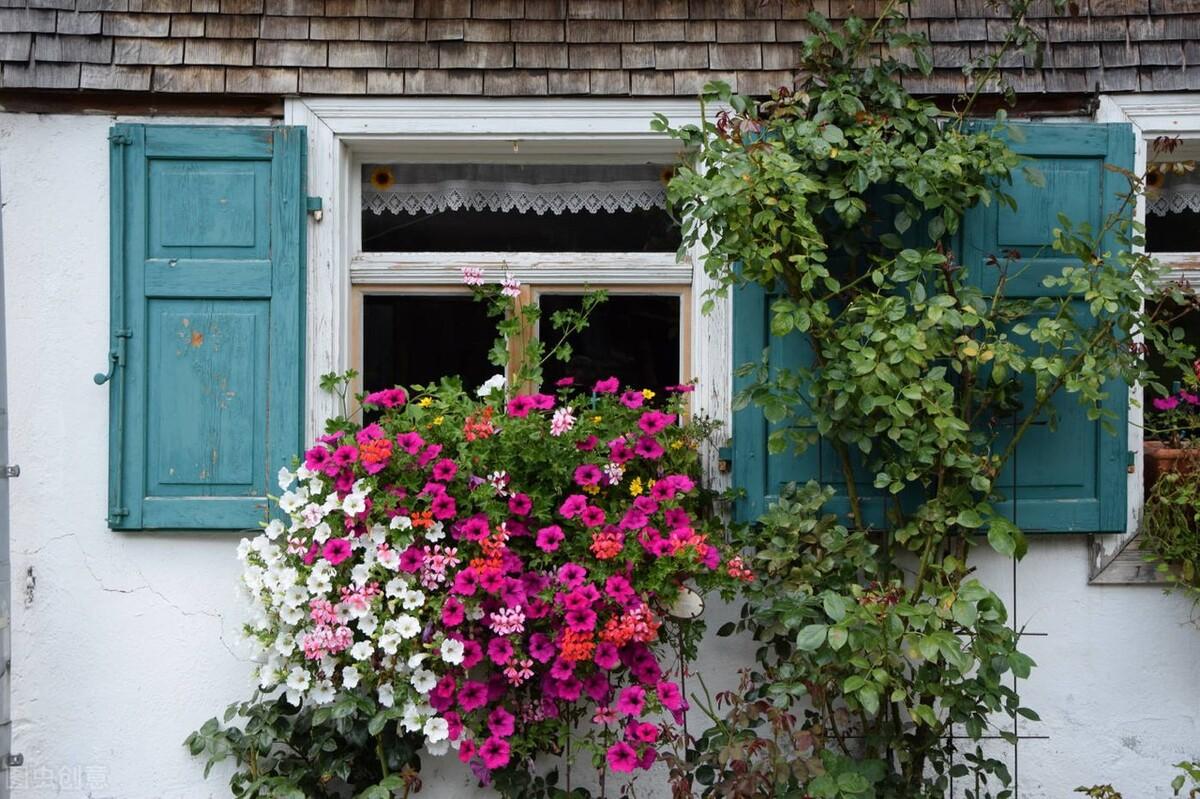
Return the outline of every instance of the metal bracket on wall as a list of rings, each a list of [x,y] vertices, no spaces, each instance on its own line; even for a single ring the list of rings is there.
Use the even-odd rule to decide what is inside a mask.
[[[15,464],[13,465],[6,465],[0,466],[0,479],[8,479],[15,478],[20,476],[20,466]]]
[[[14,753],[6,755],[3,762],[3,767],[6,768],[20,767],[24,765],[23,753]]]

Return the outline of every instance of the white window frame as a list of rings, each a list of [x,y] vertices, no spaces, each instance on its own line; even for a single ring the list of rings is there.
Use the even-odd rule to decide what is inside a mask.
[[[401,271],[397,254],[355,253],[361,231],[361,164],[399,156],[407,161],[500,160],[517,148],[523,162],[629,163],[642,159],[673,163],[679,152],[678,142],[649,129],[653,115],[662,112],[675,124],[699,124],[699,106],[696,100],[532,99],[498,98],[286,98],[284,123],[308,128],[308,194],[322,200],[321,215],[310,215],[307,230],[306,434],[311,437],[322,432],[324,419],[336,412],[335,400],[317,387],[320,374],[344,371],[352,362],[352,284],[445,286],[461,284],[461,266],[506,267],[524,282],[538,286],[619,283],[623,286],[689,286],[688,362],[699,387],[693,396],[693,411],[729,426],[731,420],[732,346],[730,302],[718,302],[709,314],[700,313],[706,292],[714,284],[705,273],[698,252],[680,264],[673,254],[594,255],[594,264],[579,255],[492,253],[405,253]],[[708,456],[710,474],[717,475],[715,451]]]
[[[1131,583],[1155,583],[1161,579],[1152,565],[1145,562],[1138,550],[1136,542],[1144,504],[1143,489],[1144,462],[1143,455],[1143,392],[1139,385],[1130,388],[1128,447],[1133,453],[1133,465],[1127,484],[1128,510],[1126,530],[1123,534],[1091,535],[1090,580],[1094,583],[1126,584]],[[1200,107],[1194,94],[1165,93],[1155,94],[1101,95],[1095,121],[1130,123],[1133,127],[1135,148],[1133,170],[1137,174],[1145,174],[1150,143],[1159,136],[1181,136],[1187,138],[1200,138]],[[1196,281],[1200,277],[1200,255],[1173,253],[1159,253],[1154,256],[1172,268],[1172,275]],[[1134,217],[1140,224],[1145,222],[1146,210],[1144,197],[1138,197]]]

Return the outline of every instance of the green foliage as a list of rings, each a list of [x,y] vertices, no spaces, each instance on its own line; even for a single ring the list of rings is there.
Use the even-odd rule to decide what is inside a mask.
[[[1185,592],[1200,603],[1200,470],[1189,469],[1161,475],[1146,498],[1141,529],[1140,543],[1148,559],[1157,564],[1156,568],[1171,585]]]
[[[713,120],[679,129],[657,120],[696,156],[677,170],[668,192],[684,223],[683,249],[702,244],[716,302],[731,286],[756,282],[775,297],[769,312],[772,338],[801,337],[809,361],[768,369],[768,359],[738,367],[749,383],[734,405],[757,404],[778,429],[769,444],[773,453],[827,443],[843,476],[849,511],[840,518],[823,510],[833,491],[814,484],[791,488],[739,542],[754,554],[759,580],[734,631],[749,633],[761,646],[741,695],[721,695],[709,708],[715,724],[687,755],[706,796],[778,796],[945,797],[952,777],[974,784],[971,797],[1011,797],[1007,767],[981,751],[983,736],[1011,737],[1011,718],[1036,718],[1011,687],[1035,665],[1020,650],[1002,601],[973,578],[968,553],[980,538],[1004,556],[1020,558],[1027,547],[1022,531],[999,512],[997,480],[1035,419],[1054,421],[1052,398],[1072,394],[1090,417],[1112,425],[1103,404],[1114,381],[1151,380],[1142,356],[1149,347],[1178,360],[1190,354],[1143,299],[1164,270],[1138,251],[1142,233],[1130,218],[1141,180],[1133,174],[1124,206],[1097,229],[1059,217],[1052,248],[1067,265],[1044,281],[1045,297],[1009,296],[1007,288],[1026,268],[1018,251],[996,253],[970,270],[955,258],[955,237],[968,210],[980,204],[1016,205],[1004,189],[1020,171],[1035,186],[1039,178],[1006,143],[1021,135],[1000,112],[989,126],[969,123],[970,97],[954,115],[907,93],[899,80],[909,68],[895,54],[911,53],[915,68],[928,71],[925,42],[906,32],[892,2],[874,23],[852,18],[838,28],[814,13],[797,88],[760,103],[713,83],[701,102],[727,106]],[[865,471],[888,498],[886,530],[868,531],[854,475]],[[1026,48],[1031,40],[1018,24],[1007,44]],[[1130,347],[1131,333],[1147,343]]]
[[[230,780],[231,795],[247,799],[304,799],[353,796],[365,799],[391,799],[419,788],[419,738],[401,731],[395,722],[399,715],[378,707],[372,697],[365,692],[348,692],[328,707],[298,709],[283,698],[261,696],[228,706],[222,721],[212,718],[184,741],[193,756],[205,759],[205,777],[216,765],[230,760],[236,769]]]

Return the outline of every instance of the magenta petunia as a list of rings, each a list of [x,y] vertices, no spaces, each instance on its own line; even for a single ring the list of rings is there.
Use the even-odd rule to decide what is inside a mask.
[[[530,656],[539,662],[544,663],[553,658],[556,652],[554,644],[545,634],[540,633],[536,633],[529,638],[528,648]]]
[[[498,665],[506,665],[511,659],[514,651],[511,642],[505,638],[494,638],[488,643],[487,650],[488,658],[494,663]]]
[[[591,451],[596,447],[598,440],[595,435],[589,435],[588,437],[576,443],[577,450],[586,452]]]
[[[418,433],[410,431],[397,436],[397,445],[410,455],[416,455],[424,445],[424,440]]]
[[[1178,398],[1171,396],[1172,397],[1155,398],[1153,401],[1154,408],[1160,411],[1166,411],[1175,409],[1178,406],[1179,402]]]
[[[425,448],[419,457],[417,462],[419,466],[423,468],[439,456],[443,448],[440,444],[432,444]]]
[[[587,576],[587,570],[582,566],[573,562],[569,562],[560,567],[557,572],[557,576],[559,583],[569,588],[573,588],[581,585]]]
[[[656,439],[648,435],[639,438],[634,447],[635,454],[643,458],[652,460],[657,459],[662,457],[665,451]]]
[[[466,681],[459,690],[458,697],[458,703],[464,712],[470,712],[484,706],[487,701],[487,688],[485,684],[477,681]]]
[[[457,626],[463,622],[465,617],[465,608],[461,601],[452,596],[447,599],[443,605],[441,615],[443,623],[449,627],[453,627]]]
[[[518,516],[525,516],[529,514],[532,509],[532,503],[529,497],[523,493],[517,493],[510,497],[508,504],[509,509],[512,513]]]
[[[456,594],[467,596],[474,595],[478,588],[478,579],[474,570],[470,568],[466,568],[455,575],[452,587],[452,591]]]
[[[471,541],[481,541],[488,537],[490,532],[486,514],[477,514],[460,523],[458,527],[459,532],[466,538]]]
[[[482,648],[478,641],[472,640],[463,641],[464,649],[464,653],[462,665],[462,669],[469,670],[483,660],[483,653]]]
[[[454,478],[457,473],[458,468],[454,461],[448,458],[443,458],[433,465],[432,472],[432,476],[437,480],[444,482],[448,482]]]
[[[631,409],[635,409],[641,407],[644,402],[644,397],[641,392],[633,390],[626,390],[621,396],[620,400],[621,404]]]
[[[487,716],[487,725],[492,734],[500,738],[507,738],[511,736],[515,729],[515,719],[513,715],[502,707],[497,707]]]
[[[508,403],[507,408],[507,412],[509,416],[517,418],[523,418],[528,416],[529,412],[536,407],[535,401],[533,397],[528,395],[515,395]]]
[[[685,706],[685,702],[682,694],[679,688],[676,684],[668,682],[659,682],[656,688],[657,695],[662,706],[671,711],[676,711],[683,710]]]
[[[510,759],[510,748],[508,743],[503,739],[493,736],[485,740],[477,751],[485,767],[493,770],[506,766]]]
[[[603,477],[603,474],[599,467],[593,464],[585,463],[576,468],[574,474],[574,481],[581,486],[586,486],[597,485]]]
[[[587,506],[587,497],[581,494],[574,494],[567,497],[560,506],[559,513],[564,517],[570,519],[574,518],[582,513]]]
[[[567,626],[572,630],[576,632],[590,632],[595,629],[597,617],[595,612],[587,608],[569,610],[564,616],[564,620]]]
[[[641,686],[633,685],[623,689],[619,695],[615,707],[620,713],[630,716],[640,716],[645,708],[645,691]]]
[[[557,525],[551,525],[538,530],[536,538],[536,546],[540,549],[549,553],[557,550],[565,537],[561,528]]]
[[[370,393],[363,400],[364,404],[374,405],[378,407],[389,408],[396,407],[405,404],[407,400],[407,393],[399,387]]]
[[[596,382],[593,388],[593,392],[605,394],[615,394],[619,389],[620,385],[617,377],[611,377]]]
[[[619,657],[617,647],[611,642],[604,641],[598,644],[595,650],[593,659],[597,666],[605,670],[611,670],[619,664]]]
[[[541,393],[537,393],[531,396],[534,407],[539,410],[549,410],[553,408],[555,400],[552,395]]]
[[[425,557],[423,550],[413,544],[407,548],[401,553],[400,560],[400,569],[405,572],[412,573],[420,570],[424,563]]]
[[[588,505],[580,515],[580,519],[583,524],[588,527],[595,527],[603,525],[606,519],[605,512],[600,507]]]
[[[556,381],[555,385],[560,388],[571,387],[575,382],[575,377],[563,377]]]
[[[431,504],[431,511],[434,518],[441,520],[447,520],[453,518],[457,511],[456,500],[450,495],[444,492],[435,496]]]
[[[612,771],[620,773],[631,773],[638,764],[638,758],[635,750],[625,741],[617,741],[607,750],[606,759]]]
[[[638,426],[645,434],[653,436],[662,431],[675,422],[676,418],[675,414],[670,414],[658,411],[650,411],[643,414],[638,422]]]
[[[368,443],[369,441],[384,437],[385,433],[382,427],[376,423],[372,423],[359,430],[355,435],[356,441],[360,444]]]
[[[306,451],[305,456],[305,466],[312,471],[320,471],[329,460],[331,454],[327,447],[323,446],[316,446]]]
[[[652,723],[646,722],[639,722],[641,723],[631,724],[629,728],[630,733],[635,740],[644,743],[652,743],[656,742],[659,736],[659,728]]]
[[[352,550],[349,540],[342,538],[331,538],[325,542],[322,554],[327,561],[334,565],[337,565],[344,561],[350,556]]]

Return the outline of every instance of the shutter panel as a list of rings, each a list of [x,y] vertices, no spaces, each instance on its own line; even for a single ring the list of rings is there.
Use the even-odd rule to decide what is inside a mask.
[[[1053,232],[1061,212],[1075,223],[1086,222],[1099,231],[1107,217],[1118,210],[1129,185],[1123,176],[1105,168],[1105,163],[1131,170],[1134,151],[1132,130],[1128,124],[1038,124],[1013,125],[1021,134],[1009,137],[1013,149],[1034,159],[1030,164],[1044,176],[1045,186],[1034,186],[1020,173],[1008,190],[1016,200],[1017,209],[981,206],[968,211],[963,224],[962,262],[986,290],[996,288],[998,269],[986,265],[987,256],[1013,250],[1020,252],[1019,276],[1008,281],[1006,296],[1037,297],[1061,290],[1044,288],[1042,280],[1072,262],[1052,249]],[[1035,421],[1022,439],[1014,458],[997,483],[1006,500],[999,507],[1022,529],[1031,532],[1077,532],[1124,531],[1126,522],[1126,469],[1128,388],[1116,380],[1107,389],[1106,407],[1116,414],[1117,436],[1105,432],[1098,421],[1090,421],[1074,395],[1061,393],[1051,401],[1057,413],[1057,426],[1051,430],[1047,414]],[[1032,387],[1025,388],[1024,407],[1033,407]],[[1013,426],[1023,421],[1019,413],[1003,422]],[[1118,244],[1110,237],[1103,248],[1115,251]]]
[[[745,522],[756,520],[779,495],[782,486],[790,482],[802,484],[810,480],[833,486],[836,492],[826,509],[843,516],[849,516],[849,504],[846,498],[844,477],[833,449],[825,441],[814,444],[798,455],[790,445],[784,453],[769,454],[768,437],[782,426],[768,422],[761,407],[752,402],[732,415],[733,485],[745,490],[745,495],[735,503],[734,519]],[[749,363],[760,363],[765,349],[771,370],[800,368],[812,364],[812,350],[806,334],[794,332],[782,337],[772,337],[770,330],[772,295],[758,284],[746,284],[733,289],[732,296],[734,369]],[[855,481],[865,523],[875,527],[885,526],[885,499],[873,485],[873,478],[856,462]],[[734,376],[735,394],[754,381],[752,376]],[[857,458],[858,453],[855,447],[851,457]]]
[[[111,223],[113,358],[116,365],[110,387],[110,526],[114,529],[233,529],[253,527],[265,518],[274,472],[301,447],[303,327],[304,133],[303,128],[118,125],[111,132]]]

